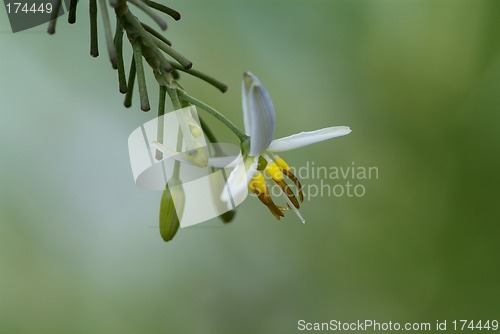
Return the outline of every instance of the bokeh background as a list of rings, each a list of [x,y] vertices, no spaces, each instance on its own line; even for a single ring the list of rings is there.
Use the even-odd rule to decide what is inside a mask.
[[[244,70],[255,72],[270,91],[277,111],[276,137],[332,125],[349,125],[354,130],[349,136],[283,154],[296,168],[312,162],[317,166],[377,166],[379,179],[354,181],[366,187],[365,197],[324,196],[305,203],[301,211],[308,223],[304,225],[291,213],[278,223],[254,197],[243,203],[234,222],[227,226],[216,220],[180,231],[172,243],[163,243],[157,227],[160,194],[135,187],[128,160],[127,137],[137,126],[155,117],[156,85],[148,78],[153,112],[141,113],[136,99],[131,109],[125,109],[101,38],[101,56],[96,60],[89,56],[87,3],[82,3],[75,26],[60,20],[55,36],[46,35],[46,25],[12,35],[4,9],[0,13],[0,333],[294,333],[299,319],[313,322],[365,320],[430,322],[459,319],[489,320],[500,318],[499,134],[500,115],[500,2],[496,0],[237,1],[173,0],[168,3],[183,14],[182,21],[171,23],[166,35],[199,68],[226,82],[231,88],[225,95],[204,83],[185,76],[180,81],[190,94],[211,104],[242,126],[240,83]],[[229,132],[212,122],[221,139],[236,142]],[[325,180],[331,186],[340,180]],[[303,180],[316,185],[320,180]]]

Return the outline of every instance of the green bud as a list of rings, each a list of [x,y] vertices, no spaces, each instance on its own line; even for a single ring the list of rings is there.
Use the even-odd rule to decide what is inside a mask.
[[[185,195],[178,179],[172,178],[167,184],[162,196],[160,206],[159,221],[160,229],[160,233],[164,241],[169,241],[173,239],[179,227],[179,219],[178,212],[181,216],[184,208]],[[178,210],[176,212],[176,205]]]
[[[236,211],[236,208],[229,211],[228,211],[218,217],[226,224],[229,223],[233,220],[236,215],[237,209]]]

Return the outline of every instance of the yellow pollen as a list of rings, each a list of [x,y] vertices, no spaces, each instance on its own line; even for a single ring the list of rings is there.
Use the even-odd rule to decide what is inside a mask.
[[[257,172],[252,178],[249,183],[248,186],[251,191],[257,194],[261,194],[266,193],[267,188],[263,174],[259,172]]]
[[[287,171],[291,169],[290,168],[288,164],[281,158],[278,157],[275,161],[278,166],[282,169]]]
[[[283,173],[281,169],[275,162],[272,162],[268,164],[265,169],[266,173],[276,181],[278,182],[283,180]]]

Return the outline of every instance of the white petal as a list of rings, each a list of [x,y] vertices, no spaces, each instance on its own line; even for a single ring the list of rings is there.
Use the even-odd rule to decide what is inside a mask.
[[[248,80],[247,82],[246,77],[248,72],[244,72],[244,78],[242,82],[242,105],[244,120],[245,135],[249,136],[251,135],[250,114],[250,108],[248,104],[248,98],[247,94],[248,94],[247,86]]]
[[[270,97],[267,91],[258,78],[249,72],[245,72],[242,87],[242,96],[245,130],[246,134],[250,137],[250,156],[257,156],[268,148],[274,136],[275,114],[273,105]]]
[[[255,157],[252,162],[248,160],[245,162],[246,170],[246,180],[247,178],[246,184],[248,184],[253,177],[257,171],[258,163],[258,157]]]
[[[245,187],[247,186],[246,181],[246,177],[244,168],[240,165],[237,165],[233,171],[230,174],[227,180],[220,198],[224,202],[229,204],[232,202],[231,197],[233,198],[238,197],[239,194],[245,191]]]
[[[331,127],[318,130],[315,131],[303,132],[286,137],[275,140],[270,144],[269,149],[270,151],[277,152],[291,150],[336,137],[347,135],[351,132],[351,128],[344,126],[338,126],[336,127]]]
[[[235,169],[231,173],[228,178],[225,187],[225,191],[221,195],[221,200],[227,203],[231,202],[229,195],[230,193],[233,198],[238,198],[247,188],[249,182],[254,175],[257,171],[258,161],[257,157],[251,159],[247,159],[244,161],[244,165],[240,164],[236,165]]]
[[[213,157],[209,158],[208,164],[207,167],[224,168],[232,168],[236,166],[239,161],[237,158],[240,156],[224,156],[222,157]]]
[[[253,159],[253,161],[246,161],[244,165],[242,164],[238,164],[231,173],[228,178],[225,187],[225,189],[221,195],[221,200],[227,203],[231,203],[230,195],[234,198],[239,198],[242,193],[245,192],[249,181],[253,176],[257,170],[257,159]]]

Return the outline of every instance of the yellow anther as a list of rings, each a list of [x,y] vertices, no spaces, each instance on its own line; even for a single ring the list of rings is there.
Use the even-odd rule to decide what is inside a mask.
[[[281,169],[275,162],[272,162],[268,164],[265,169],[266,173],[276,181],[278,182],[283,180],[283,173]]]
[[[262,194],[266,193],[267,189],[267,188],[263,174],[259,172],[257,172],[252,178],[249,183],[248,186],[251,191],[257,194]]]
[[[289,166],[282,158],[278,157],[275,161],[278,166],[282,169],[287,171],[291,169],[290,168]]]

